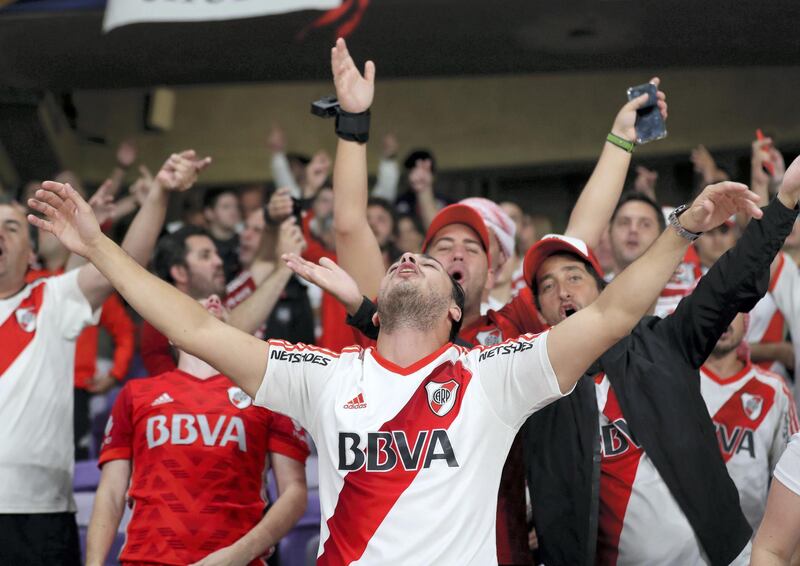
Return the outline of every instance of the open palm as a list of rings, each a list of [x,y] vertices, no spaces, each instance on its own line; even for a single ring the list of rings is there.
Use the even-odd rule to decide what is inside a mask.
[[[100,227],[90,205],[68,184],[63,184],[51,181],[47,181],[42,184],[42,188],[36,191],[35,198],[28,201],[29,207],[43,214],[44,218],[28,215],[28,219],[31,224],[56,236],[61,243],[71,252],[86,258],[91,247],[103,236]]]
[[[370,60],[365,64],[364,75],[362,76],[355,64],[347,49],[344,39],[339,38],[331,52],[331,66],[339,104],[344,111],[352,113],[359,113],[368,110],[372,103],[374,95],[375,64]]]

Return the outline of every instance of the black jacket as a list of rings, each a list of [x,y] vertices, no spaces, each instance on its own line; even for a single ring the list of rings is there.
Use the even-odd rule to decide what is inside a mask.
[[[681,302],[674,313],[666,318],[644,317],[629,335],[607,351],[578,383],[573,393],[535,413],[525,425],[526,458],[541,559],[547,565],[594,564],[599,518],[600,439],[594,375],[604,371],[610,381],[634,438],[642,445],[690,523],[712,565],[727,565],[739,554],[751,536],[751,530],[740,508],[737,489],[729,476],[719,450],[715,430],[701,395],[698,371],[737,312],[749,312],[768,289],[769,267],[792,228],[797,213],[776,200],[764,209],[763,219],[751,222],[735,247],[722,256],[700,281],[695,291]]]

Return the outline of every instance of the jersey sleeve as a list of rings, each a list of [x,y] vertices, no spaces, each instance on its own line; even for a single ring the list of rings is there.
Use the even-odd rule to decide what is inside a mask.
[[[527,418],[531,414],[563,396],[549,358],[546,347],[548,332],[536,335],[527,334],[491,347],[475,348],[469,352],[470,365],[477,368],[480,383],[494,412],[509,428],[519,429]]]
[[[798,423],[798,418],[794,398],[788,388],[783,384],[777,398],[779,411],[779,422],[776,428],[769,454],[769,468],[771,472],[774,469],[786,448],[787,445],[792,436],[800,431],[800,423]],[[784,380],[780,376],[776,376],[777,379]]]
[[[62,335],[69,340],[76,339],[85,327],[98,324],[101,312],[101,308],[92,313],[91,306],[78,285],[78,276],[80,269],[76,269],[61,275],[49,278],[46,282],[46,297],[50,304],[48,308],[55,314],[54,318],[58,323]]]
[[[131,460],[133,455],[133,405],[130,385],[126,385],[122,389],[115,402],[107,423],[98,461],[98,466],[102,467],[107,462],[114,460]]]
[[[273,339],[269,341],[267,370],[255,398],[255,404],[294,418],[306,429],[312,429],[313,421],[325,387],[332,376],[338,361],[338,355],[320,348]]]
[[[788,326],[790,332],[793,338],[792,342],[796,360],[800,359],[800,292],[800,272],[797,265],[790,256],[784,253],[779,256],[782,260],[770,283],[769,291]],[[795,381],[800,375],[800,364],[795,364]]]
[[[786,450],[783,454],[775,469],[774,477],[786,487],[796,494],[800,496],[800,434],[795,434],[792,438]]]
[[[297,422],[286,416],[269,411],[267,450],[271,453],[278,453],[303,463],[305,462],[310,453],[310,450],[305,431]]]

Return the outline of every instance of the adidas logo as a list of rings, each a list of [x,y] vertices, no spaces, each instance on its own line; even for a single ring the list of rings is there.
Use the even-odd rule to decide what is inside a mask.
[[[367,404],[364,400],[363,392],[350,401],[343,406],[344,409],[359,409],[366,408]]]
[[[164,404],[173,402],[174,400],[167,392],[163,393],[156,399],[151,403],[151,406],[156,406]]]

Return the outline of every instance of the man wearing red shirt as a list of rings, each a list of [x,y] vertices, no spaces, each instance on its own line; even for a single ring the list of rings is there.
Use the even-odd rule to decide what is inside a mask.
[[[251,398],[211,366],[184,352],[179,352],[178,368],[155,377],[130,381],[121,391],[109,419],[99,461],[102,472],[87,539],[87,565],[103,565],[121,520],[127,496],[134,511],[126,530],[127,538],[119,558],[123,566],[142,563],[186,565],[208,558],[219,564],[263,564],[262,559],[302,516],[307,501],[304,466],[309,450],[303,430],[287,417],[253,405]],[[279,497],[265,514],[265,476],[268,465],[274,471]],[[221,320],[227,320],[227,313],[216,294],[202,302],[208,311]]]

